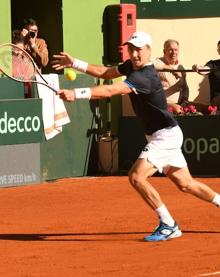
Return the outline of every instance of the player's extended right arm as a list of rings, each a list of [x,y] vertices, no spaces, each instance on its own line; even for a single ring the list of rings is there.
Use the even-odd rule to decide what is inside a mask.
[[[97,78],[108,79],[113,79],[121,76],[121,75],[118,71],[116,66],[107,67],[102,65],[98,65],[88,64],[88,63],[75,58],[74,58],[67,53],[63,52],[62,52],[58,55],[53,55],[52,67],[56,70],[60,70],[66,68],[73,68],[81,72],[86,73],[92,76]]]
[[[86,100],[95,99],[99,99],[108,98],[117,95],[128,94],[132,92],[132,88],[127,85],[124,81],[120,81],[109,85],[104,85],[96,86],[89,88],[76,88],[72,90],[68,89],[62,89],[56,94],[59,94],[60,98],[64,100],[69,102],[74,101],[80,99],[88,99]]]

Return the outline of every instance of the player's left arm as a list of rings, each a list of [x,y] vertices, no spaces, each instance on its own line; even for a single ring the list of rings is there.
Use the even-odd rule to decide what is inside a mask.
[[[108,79],[113,79],[122,76],[119,71],[118,72],[117,66],[106,66],[102,65],[88,64],[87,62],[74,58],[69,54],[65,52],[61,52],[61,53],[57,55],[53,55],[53,59],[51,63],[52,64],[52,68],[56,70],[60,70],[66,68],[72,68],[78,71],[89,74],[90,75],[97,78]]]
[[[88,64],[88,66],[86,72],[88,74],[94,77],[95,77],[108,80],[117,78],[122,76],[117,69],[117,66],[105,67],[107,66],[100,65]]]

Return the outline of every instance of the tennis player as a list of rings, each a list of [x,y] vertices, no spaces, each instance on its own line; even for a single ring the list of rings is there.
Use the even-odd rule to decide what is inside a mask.
[[[143,125],[148,143],[144,148],[129,172],[129,180],[131,184],[145,201],[155,212],[159,219],[159,224],[149,236],[144,237],[144,241],[162,241],[174,238],[180,237],[182,233],[177,223],[166,207],[159,194],[147,179],[157,171],[163,172],[172,180],[181,191],[191,194],[203,200],[220,207],[220,195],[215,192],[206,185],[192,178],[181,150],[183,139],[182,132],[173,116],[167,110],[167,104],[160,80],[150,59],[152,43],[152,40],[149,34],[142,32],[135,32],[126,43],[130,59],[117,66],[108,67],[89,64],[81,60],[75,59],[68,54],[63,52],[58,55],[54,55],[53,66],[56,70],[70,67],[99,78],[110,79],[116,78],[124,75],[127,79],[108,85],[102,85],[89,88],[77,88],[73,90],[62,89],[58,92],[62,99],[68,101],[74,101],[80,99],[99,99],[118,95],[129,94],[134,110],[137,116],[141,121]]]

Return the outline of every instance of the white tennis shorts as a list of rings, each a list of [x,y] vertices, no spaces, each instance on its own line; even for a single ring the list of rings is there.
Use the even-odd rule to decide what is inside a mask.
[[[146,159],[157,168],[160,173],[166,173],[171,166],[179,168],[183,168],[187,166],[187,164],[182,152],[181,148],[183,141],[183,135],[181,130],[179,126],[170,127],[159,130],[155,132],[150,136],[146,136],[148,143],[142,151],[139,157],[141,159]]]

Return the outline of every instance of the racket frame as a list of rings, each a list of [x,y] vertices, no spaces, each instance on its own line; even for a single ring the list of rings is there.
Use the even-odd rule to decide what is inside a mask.
[[[1,44],[0,47],[1,48],[8,46],[13,47],[17,49],[26,55],[33,65],[34,69],[34,73],[35,79],[37,74],[40,76],[43,81],[44,82],[40,82],[36,80],[31,79],[29,80],[21,80],[14,77],[10,75],[6,72],[0,67],[0,71],[6,76],[11,79],[18,82],[25,83],[33,83],[40,84],[46,86],[50,89],[56,93],[59,91],[48,84],[48,83],[42,75],[38,67],[31,56],[27,51],[16,45],[11,43],[3,43],[5,44]]]

